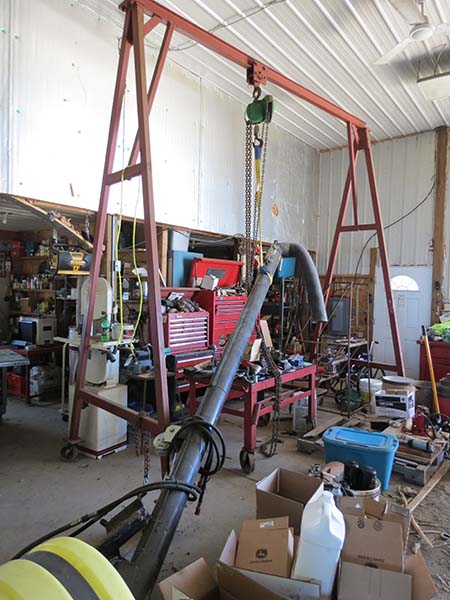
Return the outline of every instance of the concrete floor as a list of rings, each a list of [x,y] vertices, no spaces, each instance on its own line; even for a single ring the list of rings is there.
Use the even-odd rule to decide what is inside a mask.
[[[10,399],[0,430],[0,563],[8,560],[21,548],[52,529],[100,506],[142,484],[143,462],[141,457],[136,457],[133,444],[122,452],[96,460],[81,455],[72,463],[61,462],[59,455],[68,425],[62,421],[57,404],[44,407],[27,406],[21,399]],[[200,517],[195,517],[192,505],[186,509],[161,573],[161,579],[202,556],[212,565],[219,555],[230,529],[239,528],[242,519],[255,517],[255,483],[278,466],[306,473],[311,464],[322,460],[320,453],[309,456],[296,452],[296,436],[283,435],[283,443],[279,447],[279,453],[270,459],[257,454],[255,471],[249,476],[245,476],[240,469],[238,457],[243,437],[242,420],[226,415],[221,418],[220,426],[226,439],[227,455],[225,468],[209,482]],[[424,553],[435,575],[449,577],[448,557]],[[448,498],[450,479],[446,478],[440,485],[443,502],[439,501],[439,511],[445,522],[441,527],[446,528],[450,513]],[[82,538],[94,544],[100,540],[104,530],[98,525],[83,533]],[[151,480],[159,480],[159,457],[153,456],[151,464]],[[271,426],[258,430],[258,441],[264,441],[270,435]],[[432,502],[432,493],[421,507],[425,515],[431,508],[426,502]],[[146,503],[150,510],[156,495],[148,495]],[[290,429],[290,421],[285,421],[281,427],[281,431]],[[329,414],[319,413],[319,420],[329,419]],[[445,594],[437,598],[450,598]]]
[[[67,426],[58,412],[58,405],[43,407],[27,406],[22,399],[9,399],[7,412],[0,427],[0,512],[1,518],[0,563],[9,559],[22,547],[50,530],[100,506],[142,484],[143,459],[135,455],[134,445],[129,446],[126,450],[97,460],[81,455],[72,463],[62,462],[59,456]],[[226,415],[221,418],[220,425],[226,439],[227,455],[225,467],[209,482],[200,517],[193,514],[194,506],[187,506],[161,575],[166,576],[203,555],[212,564],[219,555],[230,530],[238,527],[244,518],[255,518],[255,483],[279,465],[293,470],[308,471],[309,465],[318,460],[296,452],[296,437],[284,436],[279,454],[269,459],[257,454],[255,471],[249,476],[245,476],[240,469],[238,457],[243,438],[242,423],[240,419]],[[85,532],[82,539],[95,544],[105,530],[99,525]],[[152,480],[159,480],[159,457],[153,456],[151,464]],[[259,430],[258,440],[263,441],[270,435],[271,426]],[[151,508],[155,495],[148,496],[147,505]],[[282,429],[291,427],[288,420]]]

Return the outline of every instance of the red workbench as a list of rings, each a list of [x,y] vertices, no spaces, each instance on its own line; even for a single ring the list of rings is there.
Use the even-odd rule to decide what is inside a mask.
[[[256,448],[256,433],[258,422],[260,418],[273,412],[274,404],[273,402],[276,382],[274,377],[270,377],[253,384],[248,383],[240,378],[236,378],[233,383],[232,388],[228,396],[228,400],[241,398],[245,401],[242,409],[236,409],[224,407],[221,412],[244,418],[244,444],[240,454],[241,468],[247,473],[251,473],[255,467],[254,453]],[[281,396],[281,407],[285,407],[308,396],[309,402],[308,418],[312,427],[315,427],[316,410],[315,399],[315,383],[316,365],[310,365],[287,372],[281,374],[282,391]],[[189,381],[189,390],[187,402],[187,407],[191,415],[195,414],[199,403],[197,396],[197,390],[204,388],[208,385],[210,378],[204,376],[194,377],[186,377]],[[308,379],[308,388],[304,389],[294,385],[293,382],[304,379]]]

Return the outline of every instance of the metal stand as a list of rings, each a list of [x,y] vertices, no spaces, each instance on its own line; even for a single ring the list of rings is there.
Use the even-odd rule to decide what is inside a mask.
[[[355,126],[351,123],[347,123],[349,155],[349,165],[339,214],[330,255],[327,272],[323,287],[325,303],[327,303],[329,298],[342,234],[346,232],[367,231],[375,231],[377,236],[390,324],[395,360],[395,365],[372,362],[372,366],[389,371],[394,371],[403,377],[404,373],[404,366],[397,320],[390,279],[390,272],[380,206],[372,156],[370,137],[367,127]],[[360,151],[364,153],[374,218],[373,223],[359,223],[358,204],[356,166]],[[353,216],[353,225],[344,225],[350,198],[350,190],[352,194]],[[315,354],[317,354],[318,345],[317,341],[323,329],[323,325],[319,325],[316,330]]]
[[[403,365],[390,281],[386,249],[371,152],[369,133],[365,122],[288,78],[152,0],[127,0],[120,6],[126,12],[112,110],[95,236],[90,280],[91,284],[87,314],[84,319],[78,373],[66,457],[70,457],[70,447],[79,443],[79,428],[82,403],[91,403],[129,421],[135,426],[156,433],[163,431],[169,422],[169,409],[160,300],[160,290],[149,129],[149,118],[173,33],[176,30],[247,70],[247,81],[256,86],[271,82],[344,122],[347,126],[350,156],[350,164],[325,285],[325,299],[328,299],[340,239],[342,232],[376,229],[378,236],[396,359],[394,370],[403,375]],[[93,316],[94,302],[102,255],[102,249],[106,226],[109,191],[111,186],[141,176],[144,208],[144,223],[149,284],[148,303],[149,321],[152,325],[149,337],[153,351],[157,405],[157,419],[142,415],[126,407],[120,407],[108,400],[85,390],[85,376],[90,343],[89,337]],[[113,170],[119,126],[131,50],[132,46],[134,51],[135,74],[137,97],[138,129],[127,167],[118,171]],[[365,155],[375,219],[374,224],[358,224],[355,163],[361,150]],[[158,25],[165,25],[165,33],[150,85],[147,93],[144,45],[145,36]],[[355,223],[351,226],[343,226],[350,194],[352,188]],[[151,17],[145,22],[144,15]]]

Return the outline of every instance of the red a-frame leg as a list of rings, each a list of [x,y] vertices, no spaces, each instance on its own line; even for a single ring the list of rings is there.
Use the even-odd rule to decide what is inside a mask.
[[[390,272],[383,226],[370,143],[370,137],[367,127],[355,129],[349,122],[348,127],[349,153],[349,165],[336,227],[325,280],[323,286],[325,302],[327,303],[330,295],[342,233],[349,232],[375,230],[377,235],[385,290],[388,309],[395,360],[395,365],[379,365],[383,369],[394,371],[400,375],[404,375],[404,366],[397,321],[390,280]],[[360,224],[358,220],[356,165],[360,151],[364,152],[374,218],[374,222]],[[353,211],[354,221],[352,225],[344,225],[351,193],[352,191]],[[323,325],[319,325],[316,329],[313,355],[318,355],[318,341],[321,334],[324,329]]]
[[[87,314],[84,318],[74,402],[68,442],[74,446],[79,440],[79,425],[83,402],[89,402],[127,420],[136,426],[155,433],[163,431],[169,423],[170,417],[164,348],[158,263],[157,238],[154,205],[149,128],[149,117],[174,28],[168,24],[151,83],[147,93],[144,46],[144,36],[162,21],[154,15],[145,24],[142,6],[138,3],[133,3],[126,12],[111,118],[94,243],[94,249],[90,280],[91,281]],[[100,269],[105,231],[110,186],[137,176],[141,176],[144,213],[144,230],[147,254],[148,288],[148,321],[151,326],[149,332],[155,371],[155,388],[157,412],[157,419],[147,417],[92,393],[84,388],[95,296]],[[134,58],[137,98],[138,130],[128,165],[122,171],[113,172],[116,146],[126,84],[126,77],[132,46],[134,50]],[[141,162],[136,164],[139,153]]]

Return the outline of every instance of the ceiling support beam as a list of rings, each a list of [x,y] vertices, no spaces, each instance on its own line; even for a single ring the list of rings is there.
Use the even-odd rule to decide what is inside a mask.
[[[445,254],[445,237],[446,197],[448,177],[448,157],[449,135],[449,128],[445,127],[440,127],[436,131],[435,178],[434,228],[433,237],[433,260],[432,283],[431,323],[439,322],[441,310],[441,305],[443,301],[443,289]]]

